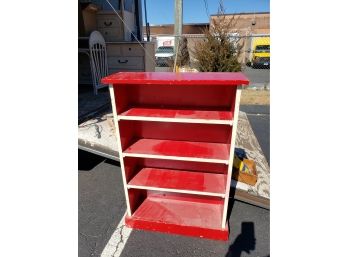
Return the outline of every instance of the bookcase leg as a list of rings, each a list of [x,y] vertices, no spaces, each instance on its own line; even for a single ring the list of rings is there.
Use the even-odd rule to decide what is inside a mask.
[[[118,123],[118,119],[117,115],[115,98],[113,85],[111,84],[110,83],[109,88],[110,96],[112,107],[114,121],[115,127],[115,132],[117,141],[117,145],[119,154],[119,158],[123,183],[125,194],[127,208],[127,212],[128,216],[131,216],[131,210],[129,201],[129,197],[127,187],[127,182],[126,180],[124,170],[125,172],[124,166],[123,153],[121,144],[119,128]]]
[[[226,186],[226,191],[224,201],[224,203],[222,221],[222,228],[224,229],[226,226],[226,222],[229,199],[230,187],[232,173],[233,163],[234,151],[237,132],[239,109],[240,100],[242,87],[239,86],[237,89],[236,94],[234,110],[233,123],[231,140],[230,151],[230,156],[228,166],[228,168]]]

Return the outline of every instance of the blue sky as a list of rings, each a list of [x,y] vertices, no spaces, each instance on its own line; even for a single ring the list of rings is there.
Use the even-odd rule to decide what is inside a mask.
[[[147,12],[148,22],[151,24],[170,24],[174,23],[174,0],[146,0],[147,6]],[[224,5],[226,13],[245,12],[265,12],[270,11],[270,4],[269,0],[224,0]],[[208,23],[209,19],[206,11],[205,4],[204,0],[183,0],[183,23]],[[219,0],[206,0],[208,7],[208,13],[209,15],[217,13]],[[145,19],[145,15],[143,13],[143,19]],[[143,8],[144,11],[144,5]]]

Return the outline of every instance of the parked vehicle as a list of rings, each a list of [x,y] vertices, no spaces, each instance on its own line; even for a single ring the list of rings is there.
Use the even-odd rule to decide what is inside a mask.
[[[166,67],[170,67],[174,59],[174,46],[159,46],[156,51],[155,55],[156,63],[157,66]]]
[[[157,48],[163,46],[174,46],[175,42],[175,37],[173,36],[157,36],[155,37],[156,41],[156,46]]]
[[[258,37],[253,39],[252,45],[251,66],[253,68],[257,68],[270,67],[270,37]]]

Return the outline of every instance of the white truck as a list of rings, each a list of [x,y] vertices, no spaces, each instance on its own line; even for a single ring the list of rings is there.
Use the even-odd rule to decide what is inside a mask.
[[[171,62],[173,62],[174,58],[174,43],[175,39],[174,37],[160,36],[156,38],[156,44],[157,48],[155,53],[156,65],[162,67],[166,67],[171,66]]]

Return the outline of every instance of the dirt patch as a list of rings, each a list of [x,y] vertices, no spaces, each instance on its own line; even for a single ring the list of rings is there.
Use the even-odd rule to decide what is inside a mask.
[[[241,100],[240,104],[245,105],[269,105],[270,103],[270,91],[268,90],[262,90],[244,89],[246,90],[242,90],[241,99]]]

